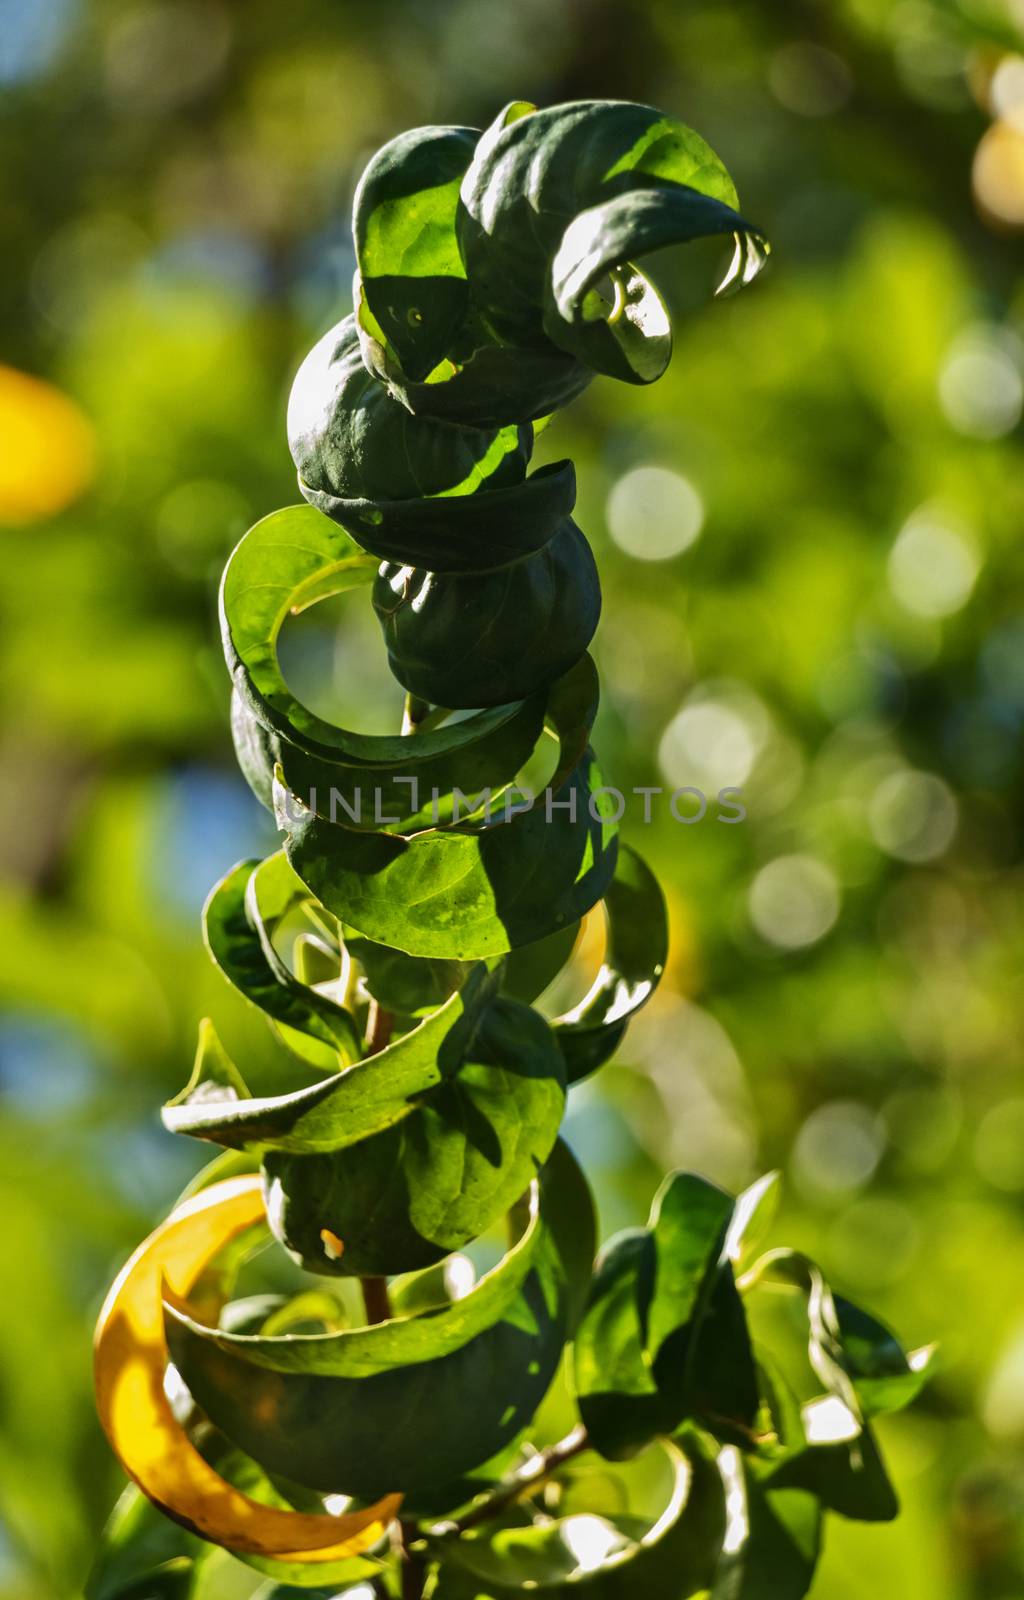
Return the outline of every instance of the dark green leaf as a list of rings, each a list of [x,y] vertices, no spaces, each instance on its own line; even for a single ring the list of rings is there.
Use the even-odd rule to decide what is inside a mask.
[[[85,1600],[186,1600],[191,1590],[194,1562],[206,1548],[203,1541],[169,1520],[132,1485],[122,1493],[102,1534],[91,1571],[85,1587]]]
[[[591,548],[575,523],[568,519],[545,547],[493,572],[446,574],[384,562],[373,588],[373,605],[382,626],[392,673],[407,690],[430,703],[456,708],[491,706],[529,697],[569,671],[586,651],[600,618],[600,585]]]
[[[687,1418],[708,1413],[707,1421],[749,1433],[759,1405],[756,1375],[743,1311],[724,1252],[732,1208],[731,1198],[699,1177],[678,1173],[668,1179],[656,1198],[647,1230],[633,1230],[612,1241],[598,1262],[588,1304],[573,1347],[574,1382],[581,1415],[597,1449],[613,1460],[627,1457],[656,1435],[671,1433]]]
[[[689,187],[733,207],[736,192],[723,165],[698,134],[652,108],[618,101],[581,101],[547,108],[506,123],[503,115],[482,137],[463,183],[458,233],[470,283],[497,328],[508,337],[536,338],[541,328],[552,263],[568,227],[577,216],[632,189],[646,189],[654,178]]]
[[[225,570],[221,594],[222,631],[226,657],[234,682],[231,725],[242,770],[258,796],[271,805],[274,770],[279,765],[286,785],[323,816],[352,827],[409,829],[451,821],[454,790],[469,794],[485,787],[501,790],[528,758],[543,728],[546,695],[495,708],[413,737],[360,735],[322,720],[294,698],[285,681],[277,658],[277,640],[285,618],[328,595],[370,581],[378,566],[343,529],[307,506],[280,511],[256,524],[237,546]]]
[[[357,259],[368,304],[410,377],[422,380],[442,358],[468,306],[469,292],[454,230],[462,176],[471,161],[480,130],[457,127],[429,127],[404,132],[377,151],[364,171],[355,196],[353,222]]]
[[[670,1498],[647,1518],[623,1514],[607,1517],[585,1513],[523,1525],[499,1526],[437,1546],[442,1560],[442,1576],[436,1595],[446,1597],[541,1595],[585,1595],[590,1600],[682,1600],[708,1589],[726,1526],[721,1482],[713,1464],[695,1449],[688,1457],[675,1445],[664,1444],[673,1468]]]
[[[652,382],[662,375],[672,354],[669,316],[653,288],[631,263],[637,258],[664,247],[711,235],[752,236],[751,228],[729,203],[665,176],[621,172],[604,186],[610,190],[618,186],[621,192],[577,216],[565,230],[551,268],[551,295],[543,325],[552,340],[598,371],[626,381]],[[602,294],[597,286],[607,273],[611,275],[611,293]]]
[[[548,692],[548,724],[559,739],[558,765],[545,795],[532,804],[518,792],[492,806],[490,824],[424,832],[407,840],[386,836],[364,836],[325,823],[278,791],[278,816],[289,835],[285,848],[299,876],[329,910],[373,939],[417,955],[454,959],[498,955],[575,923],[605,892],[615,865],[615,828],[596,799],[591,808],[589,791],[600,782],[585,744],[597,705],[597,681],[592,662],[586,657]]]
[[[394,563],[423,567],[439,573],[480,573],[523,558],[544,548],[572,514],[576,497],[575,469],[569,460],[544,465],[523,481],[498,487],[482,485],[473,494],[377,501],[320,494],[317,508],[352,534],[366,550]]]
[[[281,851],[263,861],[244,861],[231,870],[211,892],[203,909],[204,938],[211,956],[226,978],[247,1000],[278,1025],[284,1042],[315,1065],[331,1070],[339,1060],[350,1063],[360,1056],[361,1042],[353,1018],[342,1006],[296,979],[273,946],[270,927],[305,891]]]
[[[278,1149],[304,1154],[337,1150],[387,1128],[413,1112],[422,1097],[457,1072],[480,1014],[497,982],[483,964],[477,964],[463,988],[415,1028],[386,1049],[304,1089],[276,1097],[210,1098],[206,1091],[191,1099],[192,1086],[163,1109],[162,1118],[168,1130],[211,1140],[231,1148]]]
[[[538,1014],[512,1001],[499,999],[486,1010],[457,1073],[396,1127],[343,1150],[314,1157],[271,1152],[264,1157],[268,1217],[276,1235],[310,1271],[375,1276],[426,1267],[483,1233],[511,1207],[550,1156],[564,1109],[564,1066],[547,1024]]]
[[[295,379],[288,404],[288,437],[302,495],[317,506],[321,496],[385,502],[423,496],[472,494],[484,484],[494,487],[523,480],[532,447],[532,428],[511,425],[490,429],[463,427],[410,414],[364,366],[354,317],[350,315],[324,335],[306,357]]]
[[[709,1600],[803,1600],[813,1581],[821,1544],[821,1510],[814,1495],[798,1489],[767,1490],[760,1485],[738,1451],[728,1446],[719,1457],[729,1508],[729,1525],[724,1549]]]
[[[435,1484],[472,1469],[513,1439],[531,1416],[557,1370],[571,1310],[587,1276],[592,1252],[592,1203],[581,1173],[564,1145],[559,1145],[531,1196],[525,1231],[503,1260],[462,1299],[434,1312],[334,1334],[273,1338],[231,1335],[196,1323],[178,1302],[165,1305],[171,1357],[198,1403],[223,1433],[271,1470],[318,1489],[369,1496]]]

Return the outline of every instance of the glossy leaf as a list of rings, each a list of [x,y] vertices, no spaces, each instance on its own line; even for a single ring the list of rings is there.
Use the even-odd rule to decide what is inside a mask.
[[[469,793],[484,787],[499,789],[511,781],[528,757],[542,731],[546,696],[502,706],[413,737],[356,734],[310,713],[289,691],[277,658],[277,640],[285,619],[321,598],[370,582],[378,566],[342,528],[304,505],[278,512],[256,524],[237,546],[228,563],[221,588],[221,616],[225,653],[234,681],[232,720],[236,750],[244,773],[257,795],[270,806],[275,768],[280,767],[285,784],[322,815],[351,827],[408,829],[451,820],[453,790]]]
[[[712,235],[748,236],[753,230],[729,203],[664,175],[618,172],[605,183],[609,190],[630,184],[608,199],[575,217],[563,234],[551,267],[551,296],[544,319],[545,330],[555,342],[597,370],[626,381],[650,383],[662,375],[672,354],[669,316],[653,288],[631,263],[637,258],[664,247]],[[597,285],[606,274],[611,274],[612,290],[610,301],[600,294]]]
[[[414,1111],[420,1098],[458,1071],[480,1014],[496,982],[480,963],[460,990],[421,1023],[384,1050],[306,1088],[284,1095],[240,1098],[229,1090],[218,1096],[202,1085],[192,1085],[162,1109],[163,1124],[171,1131],[186,1133],[233,1148],[290,1150],[302,1154],[339,1149],[390,1127]]]
[[[314,895],[339,918],[372,939],[415,955],[454,959],[499,955],[575,923],[605,892],[615,867],[616,828],[597,799],[591,808],[591,793],[601,782],[586,742],[598,702],[594,667],[587,656],[549,691],[548,723],[560,740],[557,770],[534,805],[517,790],[494,804],[490,823],[424,832],[408,839],[380,835],[366,836],[323,822],[278,788],[278,818],[288,835],[285,847],[292,865]]]
[[[729,1447],[720,1454],[719,1463],[726,1489],[729,1518],[727,1538],[709,1600],[802,1600],[811,1587],[821,1547],[821,1509],[814,1495],[799,1489],[767,1490],[760,1485],[737,1450]]]
[[[387,501],[438,495],[470,495],[483,486],[497,487],[523,479],[532,447],[532,429],[513,424],[489,429],[462,427],[410,414],[364,366],[355,319],[351,314],[324,335],[308,354],[297,373],[289,399],[287,424],[290,449],[298,472],[300,493],[318,507],[322,496]]]
[[[296,979],[274,947],[270,927],[304,891],[281,851],[261,862],[249,860],[238,864],[213,889],[203,909],[204,938],[211,956],[226,978],[248,1001],[277,1023],[285,1042],[316,1065],[329,1069],[340,1061],[351,1063],[360,1055],[361,1043],[353,1017],[339,1004]],[[318,1041],[325,1049],[310,1048],[311,1041]]]
[[[580,213],[658,180],[687,187],[733,207],[736,193],[724,166],[693,130],[651,108],[618,101],[582,101],[539,110],[506,124],[504,112],[480,141],[462,186],[463,211],[459,215],[460,242],[470,282],[498,328],[510,336],[535,334],[540,328],[552,262],[567,228]]]
[[[480,308],[471,302],[469,312],[454,335],[446,357],[423,382],[413,381],[404,371],[382,328],[367,307],[357,275],[355,290],[357,327],[365,364],[412,414],[487,428],[510,422],[535,423],[572,402],[590,383],[594,373],[580,361],[547,340],[522,343],[498,334]]]
[[[539,552],[553,539],[573,512],[576,496],[575,472],[571,462],[563,461],[543,466],[521,482],[497,487],[484,486],[471,495],[375,502],[338,496],[320,498],[319,509],[357,538],[366,550],[396,564],[425,567],[436,573],[482,573]]]
[[[566,1060],[569,1082],[577,1082],[609,1059],[618,1047],[631,1017],[650,999],[662,975],[668,951],[667,908],[657,880],[633,848],[620,844],[614,876],[602,903],[607,921],[607,942],[602,965],[587,996],[573,1010],[558,1018],[553,1027]]]
[[[830,1394],[836,1396],[857,1419],[903,1408],[917,1396],[927,1379],[935,1348],[926,1347],[907,1355],[890,1330],[869,1313],[834,1294],[817,1264],[797,1251],[779,1250],[768,1253],[750,1269],[750,1279],[788,1284],[805,1295],[808,1321],[808,1354],[812,1368]]]
[[[593,1207],[583,1177],[565,1147],[559,1145],[532,1195],[525,1230],[500,1263],[460,1301],[435,1312],[330,1335],[280,1338],[231,1336],[193,1321],[179,1300],[165,1305],[172,1357],[193,1395],[220,1430],[268,1468],[312,1487],[365,1496],[380,1481],[411,1488],[455,1477],[494,1454],[532,1415],[558,1366],[572,1305],[589,1270]],[[438,1415],[459,1416],[459,1427],[437,1431]]]
[[[364,1275],[414,1271],[427,1266],[485,1232],[513,1206],[551,1154],[564,1108],[564,1066],[547,1024],[534,1011],[501,998],[487,1007],[457,1073],[393,1129],[339,1151],[309,1157],[270,1152],[264,1158],[268,1218],[276,1235],[310,1271]]]
[[[707,1410],[711,1419],[749,1430],[757,1409],[758,1391],[745,1319],[723,1251],[733,1204],[719,1189],[690,1174],[670,1176],[656,1198],[647,1229],[631,1231],[612,1241],[598,1262],[587,1309],[573,1346],[574,1383],[582,1418],[597,1449],[613,1460],[628,1456],[658,1434],[670,1434],[686,1419]]]
[[[587,1600],[684,1600],[709,1588],[725,1529],[725,1509],[721,1481],[712,1463],[692,1444],[685,1455],[677,1445],[664,1445],[673,1469],[671,1497],[650,1519],[624,1514],[608,1517],[584,1513],[556,1519],[545,1517],[522,1526],[513,1521],[437,1546],[443,1564],[436,1594],[442,1600],[468,1600],[482,1594],[496,1598],[523,1594],[587,1596]]]
[[[383,630],[391,671],[404,688],[428,702],[458,708],[497,705],[529,697],[569,671],[584,654],[596,628],[600,612],[600,585],[591,548],[577,526],[569,520],[543,548],[493,572],[446,574],[384,562],[373,587],[373,605]]]
[[[378,150],[365,168],[355,196],[353,221],[356,255],[368,303],[406,370],[412,379],[424,379],[444,354],[469,304],[469,290],[454,231],[461,179],[473,155],[479,130],[455,127],[427,127],[403,133]]]

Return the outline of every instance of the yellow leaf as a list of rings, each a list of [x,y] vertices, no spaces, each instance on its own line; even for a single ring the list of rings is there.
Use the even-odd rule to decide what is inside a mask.
[[[164,1390],[167,1360],[162,1303],[165,1283],[173,1297],[186,1296],[210,1262],[233,1239],[265,1217],[259,1176],[248,1175],[216,1183],[185,1201],[139,1247],[112,1286],[100,1315],[95,1338],[95,1382],[100,1420],[125,1470],[158,1507],[200,1536],[226,1548],[295,1563],[335,1562],[360,1553],[378,1542],[397,1513],[402,1497],[391,1495],[362,1510],[338,1515],[297,1513],[264,1506],[227,1483],[197,1451],[176,1420]]]

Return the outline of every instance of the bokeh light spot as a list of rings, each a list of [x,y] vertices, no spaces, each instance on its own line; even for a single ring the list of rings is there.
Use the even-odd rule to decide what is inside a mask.
[[[688,549],[699,537],[704,522],[704,506],[699,493],[687,479],[677,472],[657,466],[643,466],[628,471],[616,483],[609,494],[606,513],[609,529],[616,544],[628,554],[640,560],[655,561],[670,559]]]
[[[967,535],[929,509],[922,509],[909,518],[895,540],[888,561],[888,581],[893,594],[904,608],[916,615],[928,618],[946,617],[962,608],[971,595],[980,567],[979,557]]]
[[[958,809],[956,800],[948,785],[934,774],[908,769],[901,769],[890,774],[877,786],[869,801],[868,818],[871,834],[881,849],[894,858],[914,863],[932,860],[944,853],[953,839],[958,823]]]
[[[764,940],[780,949],[795,950],[814,944],[824,937],[835,924],[840,908],[840,893],[835,875],[823,862],[809,855],[794,854],[778,857],[759,871],[749,891],[749,912],[754,927]]]
[[[770,719],[761,699],[743,686],[725,681],[715,681],[698,686],[663,732],[659,748],[659,764],[664,775],[676,786],[697,786],[710,797],[724,787],[741,785],[747,780],[769,737]]]
[[[973,185],[976,198],[982,210],[997,223],[1016,228],[1024,226],[1024,131],[1017,122],[1003,119],[994,123],[983,136],[976,153],[973,169]]]
[[[93,480],[95,460],[93,430],[76,403],[51,384],[6,366],[0,366],[0,437],[4,442],[0,458],[0,524],[28,524],[55,514],[77,499]]]
[[[814,1110],[804,1123],[795,1142],[792,1159],[795,1178],[804,1190],[837,1196],[855,1191],[867,1184],[875,1173],[883,1152],[885,1140],[880,1119],[866,1107],[854,1101],[835,1101]]]
[[[968,330],[955,340],[943,366],[939,380],[939,394],[943,410],[951,425],[965,435],[982,439],[1002,438],[1019,424],[1024,406],[1024,384],[1016,342],[996,328],[983,325]]]

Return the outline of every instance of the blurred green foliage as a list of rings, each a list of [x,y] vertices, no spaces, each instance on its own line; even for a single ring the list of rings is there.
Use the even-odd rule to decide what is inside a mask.
[[[910,1600],[1010,1600],[1024,1591],[1024,1089],[1022,1068],[1024,588],[1022,452],[1024,124],[1024,13],[1020,0],[796,0],[785,6],[669,0],[374,0],[6,0],[0,10],[0,323],[0,481],[4,791],[0,1061],[0,1373],[0,1594],[7,1600],[60,1600],[76,1592],[119,1478],[92,1415],[89,1328],[110,1277],[202,1157],[160,1130],[156,1106],[185,1080],[198,1017],[208,1013],[257,1090],[272,1061],[261,1025],[219,979],[200,948],[197,914],[207,887],[237,858],[272,847],[272,832],[234,770],[216,631],[215,584],[229,547],[255,517],[297,498],[283,432],[284,397],[303,351],[349,307],[351,186],[367,154],[395,131],[425,121],[485,123],[505,100],[610,95],[654,102],[700,129],[736,174],[745,212],[773,236],[774,268],[748,295],[707,307],[719,252],[699,245],[654,263],[679,331],[671,372],[650,392],[597,383],[544,437],[542,458],[576,457],[581,489],[577,515],[599,554],[607,600],[596,651],[604,682],[599,747],[613,783],[743,789],[746,823],[681,825],[660,804],[625,821],[672,896],[673,966],[617,1063],[576,1092],[567,1131],[599,1185],[604,1233],[643,1217],[662,1167],[685,1164],[733,1188],[774,1163],[788,1178],[779,1230],[916,1342],[939,1337],[944,1367],[912,1414],[880,1429],[906,1507],[892,1528],[834,1527],[815,1594],[843,1600],[870,1589]],[[293,685],[339,721],[371,699],[380,730],[399,714],[373,621],[359,599],[312,612],[285,642]]]

